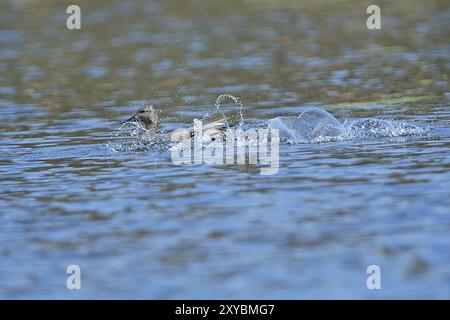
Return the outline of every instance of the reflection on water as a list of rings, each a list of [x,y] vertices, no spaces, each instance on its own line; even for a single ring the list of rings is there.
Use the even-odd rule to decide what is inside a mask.
[[[82,31],[68,31],[65,27],[67,5],[54,1],[3,1],[0,17],[0,113],[0,298],[449,298],[450,116],[448,77],[450,65],[449,1],[399,1],[382,3],[382,31],[367,31],[364,1],[202,1],[77,1],[82,10]],[[159,110],[164,131],[190,126],[193,119],[215,111],[214,100],[223,92],[238,97],[245,105],[245,121],[255,125],[277,117],[295,117],[311,107],[325,108],[352,134],[362,134],[361,139],[344,139],[319,143],[283,144],[280,149],[280,170],[275,176],[263,176],[253,166],[175,166],[166,150],[132,147],[116,152],[109,146],[122,121],[141,105],[153,102]],[[65,287],[67,265],[78,264],[82,270],[82,291],[69,291]],[[382,271],[382,290],[366,290],[366,266],[378,264]],[[392,125],[400,131],[423,127],[427,134],[373,135],[381,130],[392,132]],[[223,101],[223,110],[237,114],[236,106]]]

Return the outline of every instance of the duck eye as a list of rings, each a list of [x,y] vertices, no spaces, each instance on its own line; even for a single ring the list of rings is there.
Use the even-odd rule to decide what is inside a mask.
[[[145,112],[144,110],[140,110],[139,113],[141,113],[141,114]]]

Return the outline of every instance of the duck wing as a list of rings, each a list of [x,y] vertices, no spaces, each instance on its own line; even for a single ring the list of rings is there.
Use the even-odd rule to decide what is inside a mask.
[[[202,127],[202,135],[204,136],[208,136],[213,140],[214,140],[219,137],[222,137],[227,127],[225,122],[223,120],[219,120],[210,123],[204,124]],[[194,136],[195,132],[193,127],[189,128],[189,133],[191,138]]]

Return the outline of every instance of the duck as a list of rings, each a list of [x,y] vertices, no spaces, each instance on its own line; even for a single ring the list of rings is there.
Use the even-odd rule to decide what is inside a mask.
[[[152,105],[147,105],[140,108],[130,117],[122,122],[123,124],[132,123],[136,123],[141,125],[148,131],[155,134],[159,126],[159,117],[157,112]]]
[[[140,108],[130,117],[122,122],[124,124],[131,123],[135,123],[141,125],[147,132],[141,137],[145,140],[149,140],[157,133],[159,126],[159,119],[158,112],[155,110],[153,105],[147,105]],[[206,124],[202,124],[202,136],[210,139],[211,141],[224,140],[225,136],[225,132],[228,127],[227,123],[223,119],[219,119]],[[191,127],[186,130],[186,133],[183,138],[187,139],[191,139],[195,136],[195,132],[194,127]]]

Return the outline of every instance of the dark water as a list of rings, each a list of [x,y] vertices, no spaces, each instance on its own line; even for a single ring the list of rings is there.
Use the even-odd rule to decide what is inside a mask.
[[[316,1],[312,4],[299,4],[295,1],[78,1],[82,11],[82,31],[70,31],[65,28],[66,8],[72,1],[1,1],[0,23],[0,298],[450,298],[450,91],[448,84],[450,64],[450,7],[448,1],[408,1],[382,2],[382,31],[369,31],[365,25],[367,1]],[[253,166],[174,166],[167,150],[117,150],[111,147],[123,119],[144,103],[154,103],[167,130],[191,125],[193,119],[213,110],[216,97],[223,93],[230,93],[244,102],[247,121],[265,121],[273,117],[297,115],[312,105],[324,108],[342,122],[365,118],[382,119],[424,128],[425,134],[370,136],[320,143],[283,144],[280,148],[280,171],[274,176],[264,176]],[[66,268],[73,263],[82,269],[82,290],[66,290]],[[379,264],[382,272],[382,290],[366,289],[366,267]]]

